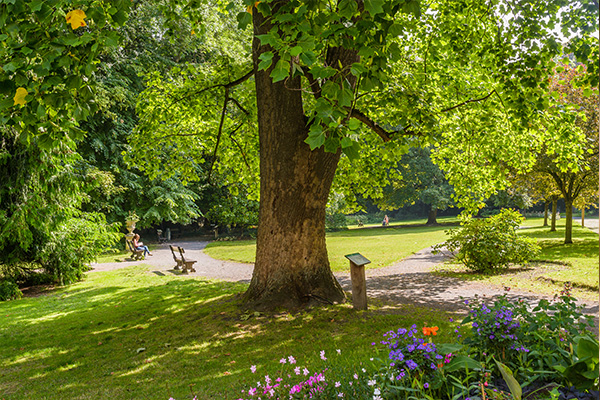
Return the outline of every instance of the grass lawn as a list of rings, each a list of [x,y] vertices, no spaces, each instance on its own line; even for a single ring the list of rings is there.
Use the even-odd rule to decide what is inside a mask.
[[[547,294],[555,294],[561,290],[565,282],[570,282],[574,285],[573,295],[577,298],[598,301],[599,279],[599,239],[598,234],[575,223],[573,227],[573,244],[564,245],[564,232],[565,218],[557,220],[557,232],[550,232],[548,227],[543,227],[543,218],[528,218],[519,233],[536,239],[542,248],[538,259],[526,266],[513,266],[500,274],[491,276],[471,273],[466,271],[462,265],[452,264],[446,264],[438,268],[438,273],[446,274],[468,280],[486,281],[492,283]]]
[[[442,242],[446,239],[445,231],[450,227],[444,225],[429,227],[425,226],[407,227],[391,227],[351,229],[327,234],[327,247],[332,271],[349,271],[349,262],[343,255],[359,252],[371,261],[365,268],[379,268],[387,266],[432,245]],[[234,242],[211,242],[204,251],[213,258],[249,263],[254,263],[256,241],[236,241]]]
[[[134,266],[109,272],[91,272],[84,281],[39,297],[0,303],[0,399],[168,399],[170,395],[179,400],[192,398],[192,391],[200,399],[234,399],[239,397],[241,389],[257,381],[248,368],[255,364],[264,375],[266,366],[273,373],[281,357],[294,355],[300,366],[316,366],[320,350],[324,350],[331,360],[352,365],[368,361],[374,351],[369,343],[379,341],[386,331],[415,324],[440,327],[439,341],[451,341],[448,316],[438,311],[371,304],[370,311],[354,312],[349,304],[299,312],[247,315],[241,307],[236,295],[245,290],[247,285],[178,276],[161,276],[150,273],[150,267]],[[341,349],[342,357],[335,354],[335,349]]]

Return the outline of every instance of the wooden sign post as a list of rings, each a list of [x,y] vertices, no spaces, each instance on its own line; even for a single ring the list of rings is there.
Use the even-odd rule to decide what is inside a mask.
[[[366,310],[367,308],[366,282],[364,265],[365,265],[371,262],[359,253],[353,253],[345,256],[350,262],[352,289],[353,308],[357,310]]]

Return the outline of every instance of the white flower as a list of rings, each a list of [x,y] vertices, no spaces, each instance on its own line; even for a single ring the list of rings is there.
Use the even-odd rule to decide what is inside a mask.
[[[362,372],[365,373],[366,373],[366,369],[362,368]]]
[[[305,368],[303,369],[303,373],[306,377],[309,373],[309,370]]]
[[[367,382],[369,386],[374,386],[376,384],[376,380],[368,380],[368,382]]]
[[[251,372],[254,373],[256,372],[256,365],[252,365],[250,368]]]
[[[381,392],[380,391],[377,387],[374,391],[374,395],[380,395]]]
[[[336,349],[337,354],[341,354],[341,350],[340,349]]]
[[[320,358],[323,360],[327,360],[327,358],[325,356],[325,351],[323,350],[321,351],[320,352]]]
[[[294,370],[294,371],[296,375],[300,375],[301,372],[299,371],[301,370],[300,367],[296,367]]]
[[[282,358],[282,360],[281,358],[279,362],[282,364],[285,364],[287,362],[285,358]]]
[[[338,392],[338,397],[343,398],[344,397],[344,393],[340,392],[339,394]]]
[[[335,387],[337,388],[341,386],[341,383],[338,381],[339,382],[335,382]]]
[[[269,393],[271,397],[274,396],[275,393],[273,389],[272,389],[268,391],[270,392]]]
[[[354,373],[356,374],[353,375],[354,379],[358,379],[358,377],[359,379],[358,374]]]
[[[376,396],[373,396],[373,400],[383,400],[383,398],[378,395],[374,395]]]
[[[291,364],[295,364],[296,362],[295,358],[293,356],[289,356],[288,359],[289,363]]]

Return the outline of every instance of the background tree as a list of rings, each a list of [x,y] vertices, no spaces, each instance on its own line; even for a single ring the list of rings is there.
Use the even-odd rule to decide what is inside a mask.
[[[553,119],[548,129],[554,130],[559,135],[566,130],[582,131],[582,135],[576,143],[580,148],[579,156],[570,158],[568,168],[561,167],[558,157],[553,154],[544,154],[540,155],[536,169],[550,176],[553,180],[556,188],[561,194],[565,201],[566,212],[565,233],[565,244],[572,243],[572,213],[574,201],[585,192],[598,193],[598,152],[599,148],[598,137],[599,132],[598,115],[600,104],[597,90],[585,90],[576,86],[581,69],[566,66],[558,70],[552,85],[553,95],[560,100],[558,111],[561,113],[560,117]],[[563,107],[572,107],[576,107],[580,113],[573,119],[564,116]]]
[[[402,156],[397,168],[399,175],[398,179],[392,180],[391,184],[384,188],[383,197],[376,202],[383,209],[393,210],[408,204],[413,204],[418,200],[429,207],[427,224],[437,224],[436,216],[438,209],[442,211],[453,205],[452,195],[453,189],[438,166],[431,159],[431,154],[428,148],[413,147],[407,153]]]

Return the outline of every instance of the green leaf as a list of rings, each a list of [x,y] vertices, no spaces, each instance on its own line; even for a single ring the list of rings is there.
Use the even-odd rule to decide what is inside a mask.
[[[271,72],[270,77],[272,78],[274,83],[285,79],[289,76],[290,66],[289,62],[284,60],[280,59],[275,66]]]
[[[420,18],[421,14],[420,5],[419,1],[418,1],[413,0],[408,2],[403,5],[403,11],[410,14],[413,14],[416,18]]]
[[[451,372],[468,369],[471,370],[477,369],[481,369],[481,364],[477,361],[469,357],[462,355],[458,355],[453,357],[449,363],[444,366],[444,371]]]
[[[349,147],[351,147],[353,144],[353,140],[347,137],[343,137],[341,141],[341,146],[343,149]]]
[[[350,161],[353,161],[359,158],[360,158],[360,146],[358,143],[354,142],[353,141],[352,146],[342,148],[342,152],[347,156]]]
[[[337,100],[338,100],[339,105],[340,105],[344,107],[348,107],[352,105],[352,100],[354,99],[354,95],[352,91],[348,88],[344,88],[338,92]]]
[[[313,51],[306,51],[300,54],[300,60],[305,64],[309,66],[314,64],[317,60],[317,58]]]
[[[325,151],[331,153],[335,153],[338,149],[340,146],[340,140],[336,137],[328,137],[325,141]]]
[[[359,63],[353,63],[351,67],[351,72],[353,75],[358,77],[360,75],[368,71],[367,69],[363,64]]]
[[[252,15],[247,12],[239,12],[237,16],[238,24],[238,28],[242,30],[245,30],[250,23],[251,25],[252,19]]]
[[[356,119],[353,118],[349,120],[348,124],[348,128],[351,130],[357,130],[360,126],[360,121],[359,121]]]
[[[325,134],[321,134],[317,136],[309,136],[305,141],[310,147],[311,151],[322,146],[325,142]]]
[[[374,16],[379,13],[383,13],[383,7],[384,1],[382,0],[365,0],[364,2],[364,6],[371,16]]]
[[[302,53],[303,50],[301,46],[296,46],[290,49],[290,55],[294,57],[295,57]]]
[[[583,90],[583,95],[584,97],[588,97],[592,96],[593,92],[591,88],[587,87]]]
[[[269,45],[275,47],[276,47],[278,37],[272,33],[268,33],[268,34],[259,35],[255,36],[261,41],[261,45]]]
[[[258,66],[258,70],[266,70],[271,66],[273,57],[274,55],[273,53],[269,51],[270,52],[265,52],[259,55],[259,57],[260,61]]]
[[[515,400],[521,400],[522,394],[522,389],[521,387],[514,377],[512,372],[507,366],[500,362],[494,359],[505,381],[509,388],[509,389]]]

